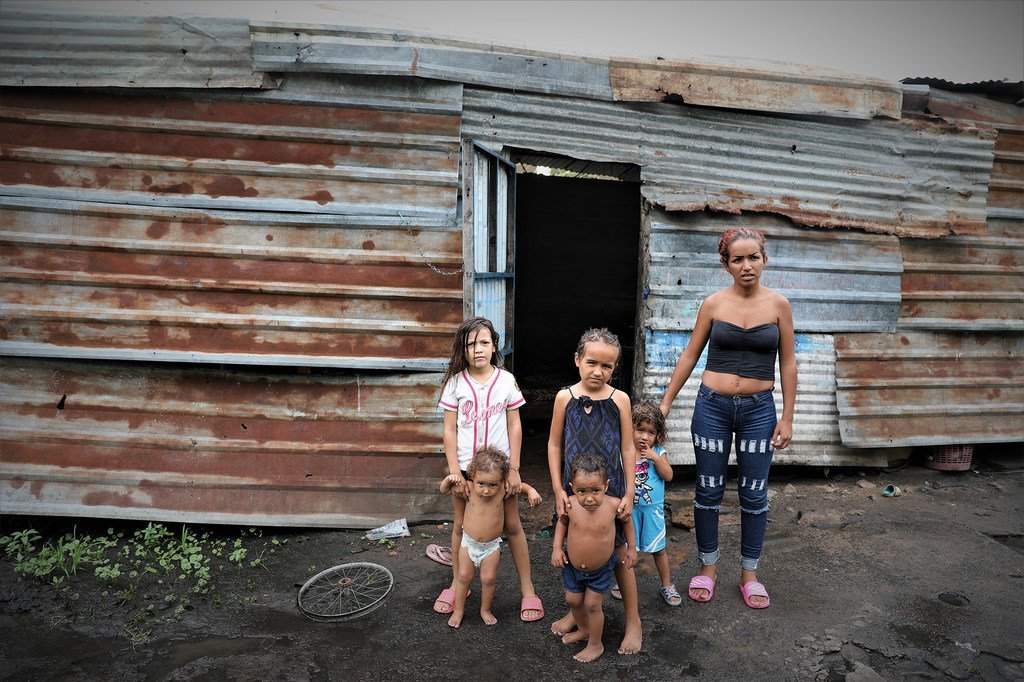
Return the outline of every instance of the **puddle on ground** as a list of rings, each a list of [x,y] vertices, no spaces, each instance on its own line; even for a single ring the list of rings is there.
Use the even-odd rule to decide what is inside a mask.
[[[969,599],[964,595],[954,592],[945,592],[937,595],[937,598],[944,603],[954,606],[959,607],[965,606],[970,603]]]
[[[988,536],[992,539],[1020,554],[1024,555],[1024,535],[1018,534],[994,534]]]
[[[266,643],[265,638],[240,638],[212,637],[204,640],[196,641],[172,640],[176,642],[169,647],[166,654],[157,656],[145,669],[146,680],[160,680],[165,679],[176,670],[190,663],[203,658],[214,658],[232,656],[252,652],[263,648]]]

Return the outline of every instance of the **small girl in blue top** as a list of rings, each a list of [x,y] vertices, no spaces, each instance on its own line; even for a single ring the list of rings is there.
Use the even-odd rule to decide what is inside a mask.
[[[638,551],[652,554],[661,580],[661,596],[669,606],[680,606],[681,597],[672,581],[666,547],[666,528],[664,510],[664,499],[665,483],[673,479],[673,471],[662,443],[667,435],[666,421],[658,406],[649,401],[635,406],[632,412],[633,436],[636,453],[635,482],[635,501],[632,513]]]

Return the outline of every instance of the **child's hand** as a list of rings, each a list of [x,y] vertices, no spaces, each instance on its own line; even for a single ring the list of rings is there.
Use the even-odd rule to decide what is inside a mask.
[[[624,496],[621,500],[617,508],[616,516],[619,520],[624,521],[631,516],[635,494],[635,493]]]
[[[566,556],[562,547],[554,547],[552,551],[552,557],[551,562],[553,567],[562,568],[566,565]]]
[[[453,495],[457,494],[458,488],[463,482],[462,474],[451,474],[443,478],[438,490],[443,494],[449,494]]]
[[[566,493],[564,489],[560,489],[554,492],[556,499],[556,513],[558,517],[562,517],[566,515],[571,505],[568,494]]]
[[[636,565],[638,558],[637,548],[630,544],[628,547],[623,561],[624,565],[627,569],[632,569]]]
[[[521,491],[522,483],[520,474],[517,470],[510,468],[508,474],[506,481],[506,489],[505,498],[512,497],[519,495]]]
[[[542,497],[536,489],[531,489],[528,493],[528,501],[531,507],[536,507],[543,501]]]

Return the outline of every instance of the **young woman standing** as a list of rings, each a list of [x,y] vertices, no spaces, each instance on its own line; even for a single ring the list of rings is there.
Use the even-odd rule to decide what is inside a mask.
[[[756,573],[761,556],[767,521],[767,479],[774,450],[786,448],[791,441],[797,379],[792,311],[787,298],[761,285],[760,278],[768,261],[763,233],[749,228],[728,229],[719,240],[720,262],[733,278],[733,285],[708,296],[700,307],[691,339],[678,361],[660,406],[666,417],[677,394],[691,374],[705,346],[709,345],[707,362],[695,403],[691,429],[696,459],[695,527],[701,570],[690,582],[688,595],[697,602],[710,602],[714,592],[719,554],[718,537],[718,516],[724,493],[728,461],[735,439],[738,469],[738,489],[741,511],[741,567],[740,590],[747,606],[757,609],[769,607],[770,600]],[[782,417],[778,419],[773,394],[776,356],[779,362],[783,401]]]

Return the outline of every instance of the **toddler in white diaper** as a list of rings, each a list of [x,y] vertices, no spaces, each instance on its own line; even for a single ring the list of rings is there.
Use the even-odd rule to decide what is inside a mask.
[[[466,477],[450,475],[440,482],[440,492],[447,494],[465,495],[468,490],[456,584],[454,609],[448,623],[450,627],[459,628],[464,615],[466,599],[476,568],[480,568],[481,592],[481,617],[486,625],[494,625],[497,621],[491,611],[495,589],[497,570],[500,553],[501,533],[504,526],[504,501],[509,465],[508,457],[498,449],[488,446],[478,450],[468,469]],[[524,483],[520,492],[528,497],[531,506],[537,506],[541,501],[541,497],[534,488]]]

